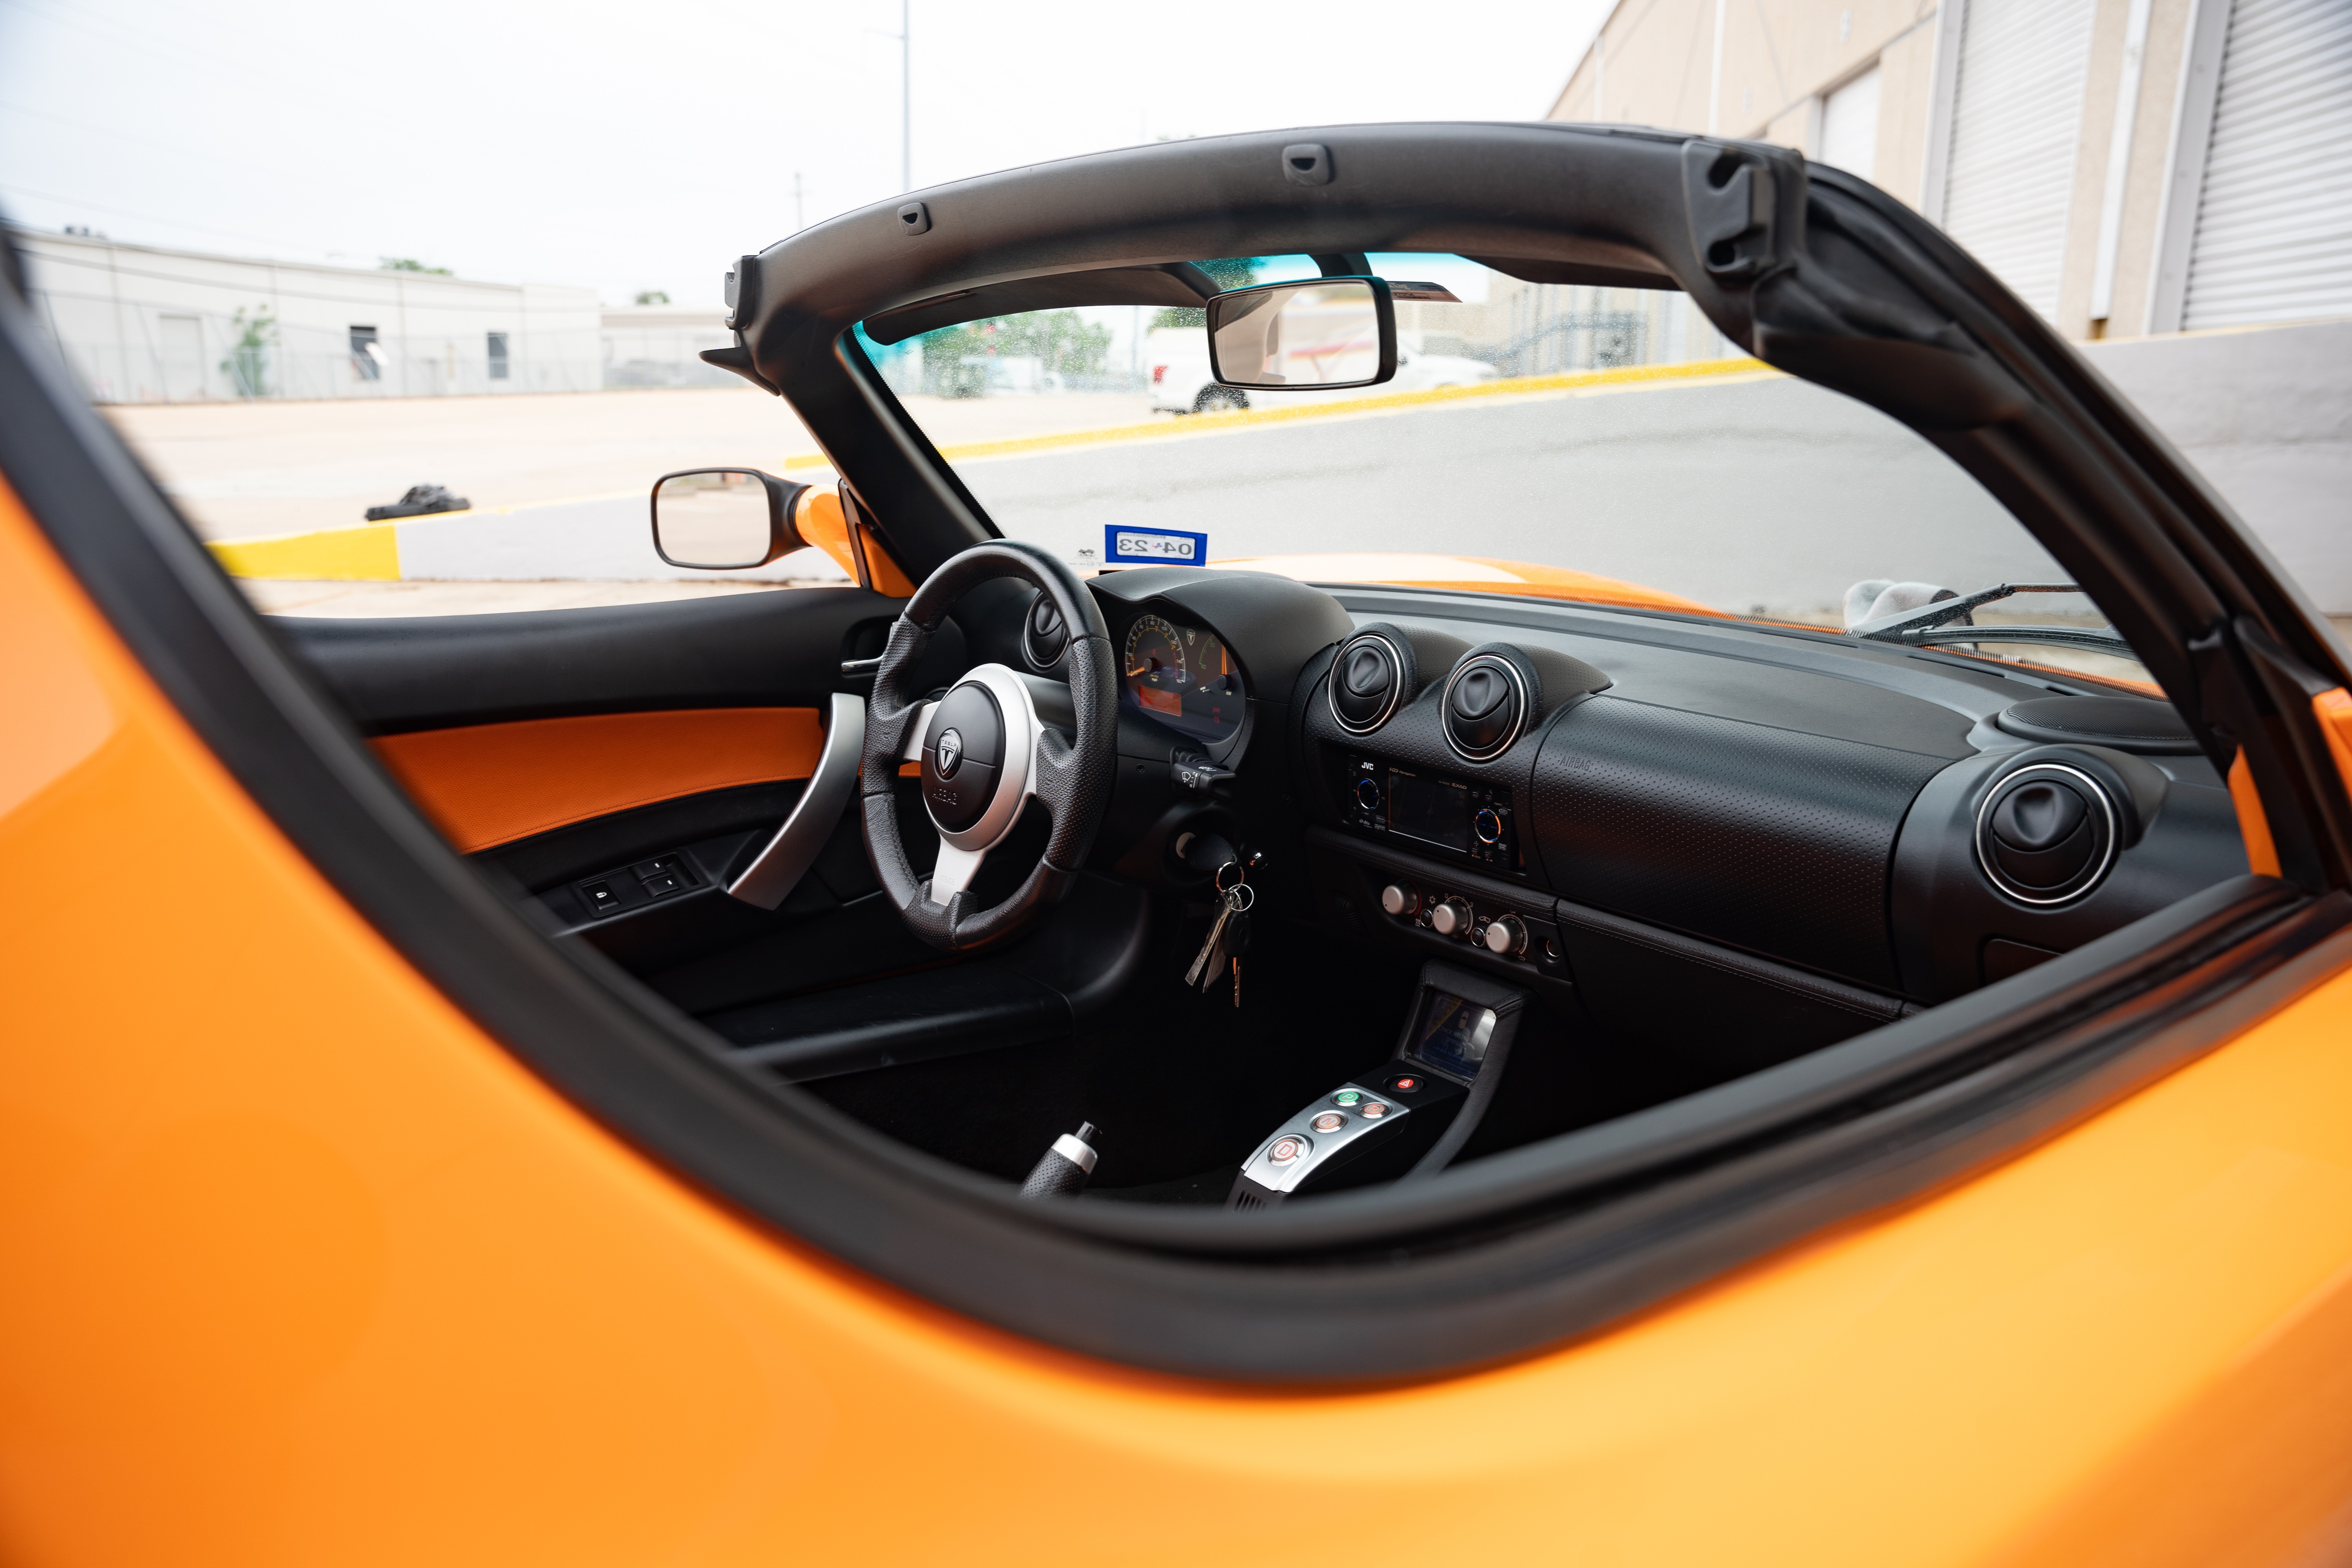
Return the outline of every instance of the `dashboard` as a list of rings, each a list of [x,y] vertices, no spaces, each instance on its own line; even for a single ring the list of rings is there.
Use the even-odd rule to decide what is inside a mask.
[[[1573,984],[1589,1012],[1621,990],[1621,1016],[1638,1020],[1735,971],[1761,975],[1728,1011],[1802,991],[1837,1018],[1885,1018],[1958,995],[2077,947],[2246,868],[2227,787],[2167,705],[2044,671],[1947,655],[1864,647],[1832,634],[1659,621],[1582,606],[1477,601],[1372,588],[1332,594],[1252,573],[1139,567],[1091,579],[1118,663],[1119,695],[1122,752],[1139,764],[1198,747],[1222,768],[1286,775],[1303,823],[1313,908],[1363,938],[1402,940]],[[1242,795],[1213,801],[1157,795],[1129,803],[1138,833],[1178,831],[1169,805],[1234,816],[1223,833],[1265,841],[1297,829],[1251,820]]]
[[[1236,734],[1246,714],[1249,692],[1243,675],[1228,646],[1212,631],[1152,612],[1136,617],[1125,629],[1119,649],[1120,702],[1124,707],[1154,719],[1191,739],[1215,744]]]

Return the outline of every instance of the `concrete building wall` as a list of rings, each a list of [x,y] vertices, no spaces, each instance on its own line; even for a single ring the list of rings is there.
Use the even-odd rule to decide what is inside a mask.
[[[594,390],[602,384],[600,312],[593,289],[541,284],[507,285],[410,272],[334,268],[234,258],[14,228],[8,234],[25,261],[33,308],[89,395],[99,403],[186,402],[249,397],[325,399]]]
[[[2346,500],[2352,489],[2352,320],[2084,344],[2089,361],[2138,406],[2253,529],[2266,547],[2326,615],[2352,616],[2352,521]]]
[[[1875,69],[1878,113],[1874,155],[1855,172],[1940,223],[1952,119],[1959,101],[1955,77],[1969,0],[1650,0],[1616,7],[1550,109],[1549,119],[1643,124],[1778,142],[1822,159],[1824,108],[1839,91]],[[2081,79],[2060,275],[2051,318],[2070,337],[2104,339],[2179,328],[2180,282],[2195,237],[2205,145],[2231,7],[2230,0],[2042,0],[2049,5],[2084,5],[2089,12],[2089,61]],[[2174,274],[2168,296],[2158,275]]]

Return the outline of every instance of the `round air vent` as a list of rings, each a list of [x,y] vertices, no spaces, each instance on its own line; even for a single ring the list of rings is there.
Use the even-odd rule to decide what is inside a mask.
[[[1978,814],[1975,846],[1985,875],[2007,896],[2026,904],[2047,908],[2078,900],[2094,889],[2110,868],[2117,851],[2117,812],[2106,790],[2081,770],[2057,763],[2035,763],[2007,775],[1990,792]]]
[[[1410,694],[1415,676],[1410,642],[1383,626],[1360,630],[1343,643],[1335,658],[1328,688],[1331,710],[1338,723],[1350,734],[1368,734],[1387,721]]]
[[[1034,669],[1042,673],[1051,668],[1062,656],[1068,643],[1068,632],[1061,616],[1046,594],[1039,593],[1035,597],[1024,620],[1023,635],[1023,654]]]
[[[1504,754],[1524,731],[1533,709],[1535,695],[1529,677],[1516,662],[1497,652],[1473,650],[1456,664],[1444,690],[1443,721],[1449,744],[1465,760],[1484,763]]]

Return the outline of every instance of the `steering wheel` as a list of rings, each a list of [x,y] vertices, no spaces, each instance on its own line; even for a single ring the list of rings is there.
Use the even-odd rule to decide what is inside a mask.
[[[1066,894],[1100,825],[1115,773],[1116,697],[1108,630],[1093,598],[1069,567],[1039,548],[1014,541],[996,541],[968,548],[943,563],[922,584],[890,629],[869,700],[860,776],[864,843],[877,879],[906,922],[921,939],[945,951],[968,952],[1007,941]],[[992,662],[973,668],[936,703],[903,690],[949,609],[974,586],[1004,576],[1036,585],[1069,629],[1066,687]],[[976,910],[968,903],[971,880],[988,854],[1004,841],[1033,796],[1049,810],[1053,827],[1043,855],[1015,892],[991,909]],[[919,881],[902,843],[894,790],[901,761],[919,761],[923,803],[940,841],[935,870]]]

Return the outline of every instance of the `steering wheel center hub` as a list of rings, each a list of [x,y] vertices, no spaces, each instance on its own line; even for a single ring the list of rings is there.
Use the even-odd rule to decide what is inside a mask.
[[[980,824],[996,800],[1007,777],[1008,706],[1025,708],[1025,703],[1006,704],[992,689],[992,680],[969,678],[950,691],[931,715],[923,733],[920,763],[924,800],[934,824],[943,835],[962,835]]]

